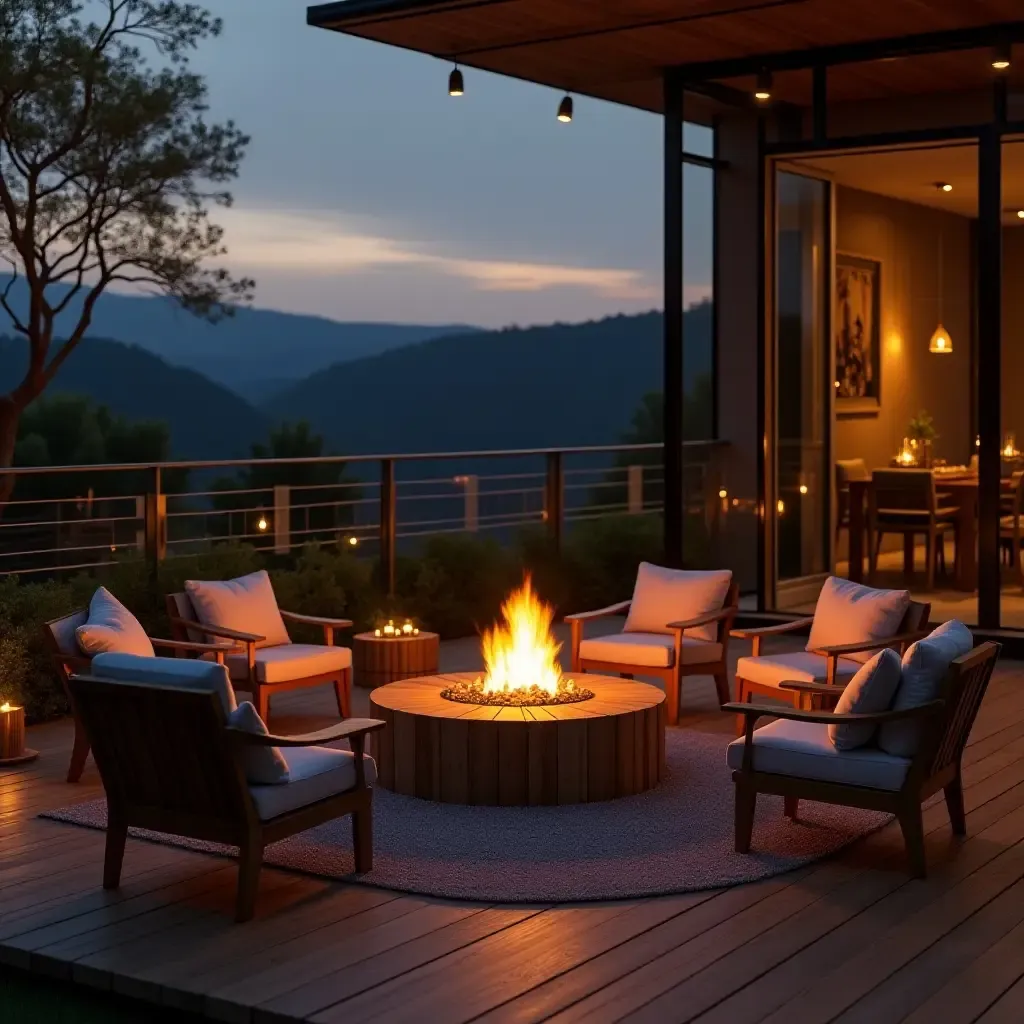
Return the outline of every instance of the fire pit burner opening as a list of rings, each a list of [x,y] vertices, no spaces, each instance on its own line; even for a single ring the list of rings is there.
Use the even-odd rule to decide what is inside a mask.
[[[526,576],[521,587],[507,598],[501,607],[501,620],[483,634],[481,647],[485,668],[484,675],[474,680],[460,680],[441,692],[441,697],[455,702],[513,707],[567,704],[592,699],[595,693],[564,677],[557,659],[561,646],[550,631],[555,611],[533,592],[530,577]]]

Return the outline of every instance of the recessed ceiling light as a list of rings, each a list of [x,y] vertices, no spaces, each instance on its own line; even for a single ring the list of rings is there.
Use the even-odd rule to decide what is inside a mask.
[[[766,102],[771,98],[771,94],[773,82],[772,75],[769,70],[765,69],[758,73],[754,94],[755,99],[760,102]]]

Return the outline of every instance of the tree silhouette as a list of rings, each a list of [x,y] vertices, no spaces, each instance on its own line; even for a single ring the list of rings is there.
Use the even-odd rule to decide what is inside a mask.
[[[236,176],[247,139],[232,123],[212,124],[206,120],[207,90],[203,78],[189,71],[188,56],[202,41],[219,33],[222,24],[197,5],[173,0],[92,0],[87,8],[98,20],[83,20],[86,5],[76,0],[5,0],[0,5],[0,256],[13,270],[0,303],[28,350],[28,367],[20,382],[0,398],[0,470],[13,465],[19,420],[88,331],[96,301],[111,284],[138,286],[168,295],[193,312],[215,319],[249,296],[253,284],[205,264],[224,253],[222,229],[208,221],[208,205],[229,206],[232,197],[222,187]],[[80,298],[78,319],[65,339],[55,338],[55,320]],[[14,476],[0,472],[0,503],[9,498]],[[168,62],[156,71],[146,61],[143,45]],[[18,300],[15,285],[27,289],[27,303]]]

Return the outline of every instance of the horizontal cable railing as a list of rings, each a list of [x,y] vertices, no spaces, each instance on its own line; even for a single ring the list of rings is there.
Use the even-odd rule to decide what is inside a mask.
[[[96,568],[132,553],[154,561],[200,553],[218,544],[243,542],[276,555],[289,555],[311,542],[343,543],[380,560],[386,579],[392,576],[398,550],[435,534],[486,533],[504,541],[525,527],[545,528],[557,543],[572,524],[612,516],[645,516],[661,513],[664,478],[660,444],[551,449],[314,457],[16,468],[13,498],[0,508],[0,574],[30,574],[39,577]],[[711,531],[727,504],[720,499],[724,442],[702,441],[684,444],[686,514],[703,517]],[[165,489],[172,472],[176,490]]]

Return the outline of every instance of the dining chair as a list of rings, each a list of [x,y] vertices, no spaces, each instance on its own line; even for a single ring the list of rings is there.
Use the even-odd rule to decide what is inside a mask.
[[[1004,496],[1004,504],[1000,521],[1000,538],[1002,549],[1008,553],[1011,566],[1018,581],[1024,584],[1024,570],[1021,565],[1021,536],[1024,499],[1024,471],[1016,470],[1010,479],[1011,485]]]
[[[850,481],[866,481],[872,478],[864,459],[860,458],[853,459],[837,460],[835,464],[835,478],[837,501],[837,513],[835,531],[837,545],[842,528],[849,529],[850,523]]]
[[[904,572],[912,572],[914,543],[918,534],[925,537],[926,590],[934,589],[937,563],[945,571],[944,539],[947,533],[955,533],[956,519],[960,509],[954,505],[939,505],[934,472],[929,469],[874,469],[869,500],[868,527],[871,542],[869,552],[869,576],[874,579],[877,572],[877,563],[882,541],[886,534],[901,534],[904,538]]]

